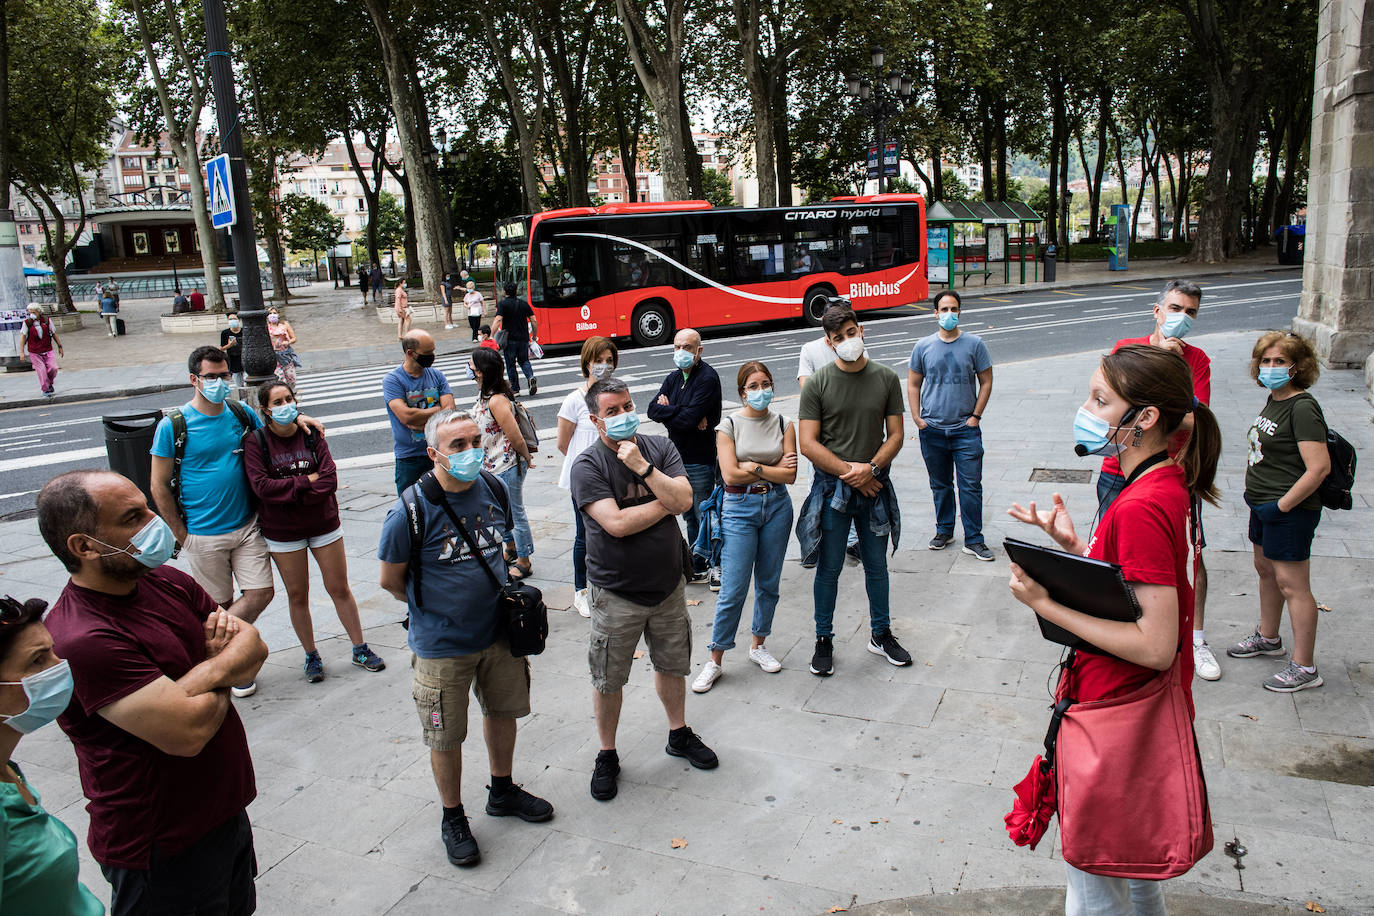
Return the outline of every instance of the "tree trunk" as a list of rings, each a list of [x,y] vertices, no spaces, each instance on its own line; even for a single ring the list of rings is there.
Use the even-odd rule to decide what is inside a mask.
[[[388,165],[388,169],[399,183],[402,190],[405,228],[403,243],[404,254],[406,261],[406,277],[416,276],[416,263],[419,257],[414,204],[411,183],[405,175]],[[396,267],[393,263],[393,274]]]
[[[378,247],[378,227],[380,196],[383,166],[381,160],[385,155],[384,134],[380,149],[373,146],[367,134],[364,132],[364,143],[373,155],[372,161],[373,181],[369,182],[357,156],[351,126],[344,131],[344,140],[351,166],[358,179],[365,200],[368,216],[365,233],[365,243],[370,262],[380,263]]]
[[[686,117],[682,90],[681,65],[684,37],[684,14],[688,0],[665,0],[665,18],[651,27],[645,19],[637,0],[616,0],[617,15],[627,39],[627,48],[636,72],[655,111],[658,123],[660,168],[663,179],[665,200],[690,199],[691,191],[688,175],[687,144],[691,142],[690,131],[683,130]],[[660,34],[664,36],[666,47],[660,50],[657,39]]]
[[[1269,245],[1274,224],[1274,209],[1278,196],[1278,161],[1282,152],[1287,123],[1283,118],[1271,115],[1265,117],[1268,142],[1268,165],[1262,201],[1259,211],[1256,215],[1253,243],[1257,245]]]
[[[771,106],[776,162],[775,170],[778,192],[778,205],[791,207],[794,202],[792,188],[792,162],[790,136],[790,126],[787,101],[788,74],[786,61],[775,57],[775,71],[772,83],[772,101]]]
[[[744,78],[748,88],[753,122],[755,171],[758,188],[758,207],[773,207],[777,205],[778,191],[771,88],[760,45],[760,0],[733,0],[733,9],[740,50]]]
[[[696,147],[686,103],[685,96],[681,100],[680,114],[682,134],[684,138],[684,148],[686,169],[690,198],[698,200],[704,198],[704,185],[702,156]]]
[[[1003,201],[1007,200],[1008,171],[1007,142],[1006,127],[1007,105],[1004,91],[1000,94],[994,109],[996,164],[997,200]]]
[[[75,312],[75,306],[72,300],[65,262],[66,256],[74,244],[67,241],[66,222],[59,206],[44,188],[34,187],[31,194],[27,185],[20,185],[21,192],[33,207],[39,219],[44,238],[44,256],[53,271],[56,304],[59,310],[65,312]],[[49,222],[49,211],[53,222]],[[82,231],[78,227],[77,236]]]
[[[532,214],[541,211],[540,179],[537,164],[546,103],[543,55],[540,49],[540,36],[537,17],[532,17],[528,23],[531,30],[532,49],[529,54],[530,76],[536,94],[533,112],[527,115],[522,104],[521,83],[517,78],[512,64],[513,46],[496,27],[490,11],[479,3],[478,10],[481,17],[488,46],[497,65],[518,142],[522,184],[527,211]]]
[[[424,100],[413,97],[413,88],[405,51],[390,17],[387,0],[364,0],[378,34],[390,101],[394,114],[408,182],[413,196],[414,222],[420,272],[424,288],[433,292],[436,299],[445,264],[441,254],[441,241],[446,235],[442,227],[447,223],[438,184],[434,164],[426,154],[431,145],[423,131],[415,113],[424,113]],[[414,271],[414,265],[408,263],[408,269]]]
[[[1230,218],[1227,222],[1227,232],[1225,245],[1226,257],[1238,255],[1243,248],[1242,224],[1253,182],[1253,163],[1259,136],[1258,110],[1247,111],[1240,141],[1234,148],[1229,165],[1226,205]]]

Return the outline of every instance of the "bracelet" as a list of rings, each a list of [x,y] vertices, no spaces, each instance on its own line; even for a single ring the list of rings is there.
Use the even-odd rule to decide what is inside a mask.
[[[981,420],[982,418],[980,414],[974,413],[970,415],[972,416],[970,417]]]
[[[644,473],[635,475],[646,482],[650,476],[651,476],[655,469],[654,465],[650,462],[649,466]]]

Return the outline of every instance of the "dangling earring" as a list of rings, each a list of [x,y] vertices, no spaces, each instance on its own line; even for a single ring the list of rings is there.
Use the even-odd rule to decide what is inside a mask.
[[[1142,444],[1143,431],[1141,427],[1135,426],[1133,432],[1131,446],[1138,448]]]

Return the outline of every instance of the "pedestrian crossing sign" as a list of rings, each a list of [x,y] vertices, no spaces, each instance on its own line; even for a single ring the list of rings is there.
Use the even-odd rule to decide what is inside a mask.
[[[209,194],[209,208],[213,227],[218,228],[227,228],[233,226],[236,221],[233,190],[228,155],[222,154],[206,161],[205,166],[206,181]]]

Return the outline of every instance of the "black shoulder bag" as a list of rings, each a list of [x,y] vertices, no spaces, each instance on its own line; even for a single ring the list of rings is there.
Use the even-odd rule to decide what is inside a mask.
[[[511,582],[508,577],[499,577],[489,565],[474,539],[449,505],[442,487],[432,474],[426,474],[419,482],[418,486],[426,499],[442,508],[498,591],[498,606],[503,634],[514,658],[541,654],[544,650],[549,629],[547,608],[539,589],[523,582]]]

